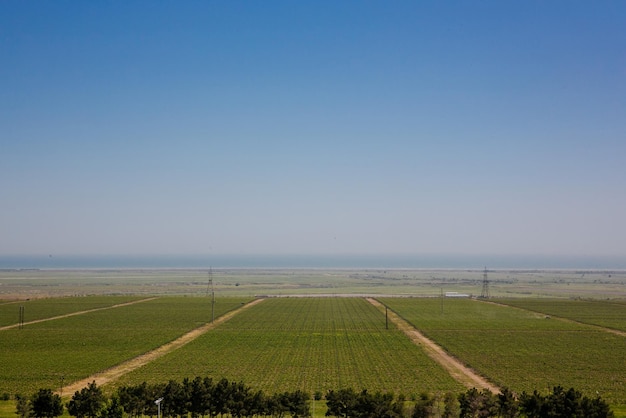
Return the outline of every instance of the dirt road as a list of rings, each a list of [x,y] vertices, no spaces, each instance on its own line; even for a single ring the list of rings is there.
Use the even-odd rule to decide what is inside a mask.
[[[420,346],[426,354],[446,369],[451,376],[460,383],[469,389],[474,387],[478,389],[486,388],[495,393],[499,393],[501,389],[492,384],[455,358],[445,352],[442,348],[422,334],[409,323],[390,310],[388,310],[388,318],[416,344]],[[373,298],[368,298],[366,300],[383,312],[385,311],[385,306]]]
[[[37,320],[30,321],[23,324],[24,326],[32,324],[54,320],[85,314],[103,310],[113,309],[116,308],[135,304],[145,302],[156,299],[156,297],[147,298],[104,307],[74,312],[58,316],[45,318]],[[9,325],[9,326],[0,327],[0,331],[13,328],[16,328],[20,326],[19,322],[18,324]]]
[[[181,347],[222,323],[227,321],[241,311],[257,304],[263,301],[263,299],[257,299],[249,303],[216,319],[213,323],[209,323],[197,328],[166,344],[144,354],[129,360],[118,365],[73,383],[63,388],[63,394],[66,396],[71,396],[76,392],[87,386],[91,382],[95,381],[98,387],[117,379],[123,375],[132,371],[152,361]]]
[[[91,382],[95,381],[98,386],[114,381],[123,375],[132,371],[160,357],[181,347],[220,324],[227,321],[242,310],[253,306],[263,301],[263,299],[257,299],[216,319],[214,323],[206,324],[187,333],[177,339],[144,354],[129,360],[111,368],[65,386],[62,391],[63,395],[67,397],[87,386]],[[421,347],[430,357],[444,367],[453,378],[468,388],[476,387],[480,389],[486,388],[497,394],[500,389],[448,354],[440,347],[422,334],[407,322],[391,311],[388,314],[389,319],[415,343]],[[366,300],[384,312],[385,308],[381,303],[372,298],[366,298]],[[79,314],[74,313],[67,316]]]
[[[517,309],[526,312],[530,312],[534,314],[545,315],[557,320],[564,322],[577,324],[586,326],[622,337],[626,337],[626,332],[594,324],[583,322],[576,320],[568,318],[552,315],[554,314],[549,315],[544,312],[536,311],[528,309],[505,304],[492,301],[481,301],[484,303],[488,303],[508,308]]]

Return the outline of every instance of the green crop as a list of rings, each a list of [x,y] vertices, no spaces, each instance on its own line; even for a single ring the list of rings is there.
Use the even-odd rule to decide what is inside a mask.
[[[571,319],[579,322],[591,324],[623,331],[626,331],[626,303],[610,301],[588,300],[554,299],[503,299],[501,303],[551,315]]]
[[[348,387],[371,390],[392,391],[408,395],[428,391],[457,391],[463,388],[440,367],[429,358],[401,332],[393,327],[386,329],[384,315],[364,299],[356,298],[277,298],[267,300],[245,311],[184,347],[126,376],[121,383],[158,382],[200,375],[237,380],[271,393],[281,391],[301,389],[311,392]]]
[[[0,327],[19,324],[19,311],[20,307],[24,307],[24,322],[38,320],[81,311],[109,307],[118,304],[141,299],[141,297],[121,296],[89,296],[85,297],[75,297],[53,298],[25,300],[12,302],[7,302],[0,304]]]
[[[413,298],[400,299],[384,298],[383,302],[452,354],[500,386],[506,386],[516,391],[547,390],[556,385],[576,388],[591,395],[596,393],[613,403],[626,404],[626,388],[623,383],[626,372],[626,359],[625,338],[587,325],[558,320],[542,314],[494,304],[467,299]]]
[[[162,345],[211,320],[211,301],[207,298],[181,297],[165,297],[130,305],[49,321],[27,325],[22,329],[14,328],[0,331],[0,393],[30,393],[40,388],[61,389],[62,385],[78,380],[113,366]],[[239,306],[244,299],[218,299],[215,308],[216,317]]]
[[[362,298],[270,298],[240,313],[181,348],[127,375],[109,386],[147,382],[158,383],[202,376],[240,381],[270,393],[301,389],[311,392],[345,388],[391,391],[407,395],[441,391],[460,392],[463,388],[392,325],[386,330],[384,315]],[[615,405],[626,405],[626,354],[624,338],[590,325],[560,320],[557,315],[604,326],[619,322],[625,305],[608,302],[573,303],[524,300],[511,302],[536,312],[466,299],[414,298],[381,298],[383,302],[452,354],[497,384],[518,391],[547,390],[556,385],[575,388],[591,395],[598,394]],[[152,300],[83,314],[0,331],[0,393],[31,393],[40,388],[59,390],[61,386],[101,371],[162,345],[209,321],[211,317],[211,299],[206,297],[163,297]],[[103,297],[86,297],[30,301],[29,312],[39,311],[42,318],[83,310],[114,305],[133,298]],[[215,308],[216,318],[240,306],[245,299],[218,298]],[[0,308],[12,311],[17,305],[4,303]]]

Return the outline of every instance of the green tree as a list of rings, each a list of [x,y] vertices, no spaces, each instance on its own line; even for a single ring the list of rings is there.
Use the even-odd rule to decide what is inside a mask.
[[[482,391],[478,391],[476,388],[472,388],[459,396],[460,412],[460,418],[474,418],[495,416],[497,413],[497,402],[494,394],[487,389],[483,389]]]
[[[183,386],[188,398],[188,410],[194,418],[208,414],[212,417],[217,416],[212,407],[212,400],[211,398],[214,385],[212,379],[208,378],[202,378],[198,376],[192,380],[184,379]]]
[[[248,416],[248,407],[252,405],[250,403],[251,393],[250,388],[245,385],[241,382],[236,383],[232,382],[230,385],[227,408],[233,418],[240,418]]]
[[[252,417],[255,416],[261,416],[268,415],[266,405],[267,407],[266,397],[262,390],[260,390],[253,393],[250,393],[248,399],[249,404],[248,409],[248,416]]]
[[[352,388],[335,391],[331,390],[326,394],[327,411],[325,416],[333,416],[347,418],[392,418],[402,416],[402,407],[401,403],[395,402],[394,394],[377,392],[372,394],[365,390],[357,394]]]
[[[109,399],[104,407],[100,413],[99,418],[123,418],[123,408],[120,401],[118,397],[114,395]]]
[[[222,416],[229,413],[228,405],[230,401],[231,395],[231,386],[229,382],[226,378],[222,378],[218,383],[213,386],[211,392],[211,405],[210,403],[211,411],[210,409],[211,416],[221,415]]]
[[[582,396],[581,392],[571,388],[567,390],[560,386],[555,386],[551,393],[544,397],[542,397],[535,391],[532,397],[527,397],[522,400],[523,410],[528,410],[532,409],[528,405],[532,406],[537,403],[540,403],[540,408],[534,408],[532,418],[536,417],[573,418],[608,418],[614,416],[607,403],[599,397],[593,399]],[[539,402],[534,398],[540,398]]]
[[[349,388],[350,389],[329,390],[325,397],[326,399],[327,409],[326,416],[331,416],[347,418],[355,411],[357,400],[357,395],[353,389]]]
[[[264,404],[264,415],[268,415],[273,417],[280,418],[284,417],[288,410],[284,403],[282,399],[283,394],[274,394],[265,398]]]
[[[358,398],[357,407],[357,416],[364,418],[400,418],[403,414],[402,404],[395,402],[394,393],[384,393],[378,392],[371,394],[364,390]]]
[[[189,395],[184,386],[174,380],[170,380],[164,388],[163,391],[163,399],[161,407],[161,412],[164,417],[186,416],[189,411]]]
[[[429,394],[424,392],[420,394],[415,403],[411,417],[414,418],[429,418],[434,416],[435,408],[435,398]]]
[[[525,417],[532,418],[576,418],[580,417],[589,418],[610,418],[614,416],[608,404],[599,397],[592,399],[587,397],[583,397],[581,393],[572,388],[566,390],[560,386],[555,386],[551,393],[546,396],[542,395],[535,390],[532,394],[522,393],[519,400],[520,410]]]
[[[309,394],[300,390],[296,390],[295,392],[285,392],[281,397],[281,402],[285,410],[289,412],[292,417],[307,417],[311,416],[311,411],[308,402],[310,398]]]
[[[451,392],[447,392],[444,396],[443,403],[444,401],[444,409],[442,414],[442,418],[458,418],[460,413],[458,400],[456,396]]]
[[[614,413],[610,409],[609,405],[603,400],[599,397],[593,398],[583,397],[581,404],[582,409],[583,413],[586,418],[610,418],[614,417]]]
[[[27,418],[31,416],[32,412],[32,407],[29,399],[21,395],[15,395],[16,407],[16,414],[21,418]]]
[[[118,396],[125,413],[132,417],[138,417],[144,414],[145,409],[147,408],[148,388],[147,383],[145,382],[135,386],[126,386],[118,388]]]
[[[505,418],[515,418],[519,416],[519,406],[518,402],[514,393],[509,389],[505,387],[501,391],[497,396],[497,400],[498,410],[499,416]]]
[[[78,418],[88,417],[89,418],[93,418],[97,417],[100,411],[105,406],[106,399],[101,389],[96,385],[95,380],[86,387],[76,392],[66,406],[69,414]]]
[[[580,404],[582,394],[572,388],[566,391],[563,387],[559,386],[553,387],[553,391],[546,399],[546,403],[549,417],[555,417],[585,418],[582,413],[582,408]]]
[[[543,417],[545,413],[544,410],[545,398],[539,393],[536,390],[531,394],[524,392],[520,395],[519,403],[520,405],[520,411],[528,418],[538,418]]]
[[[32,415],[37,418],[53,418],[63,414],[63,405],[60,396],[53,393],[51,389],[40,389],[37,393],[33,395],[31,399]]]

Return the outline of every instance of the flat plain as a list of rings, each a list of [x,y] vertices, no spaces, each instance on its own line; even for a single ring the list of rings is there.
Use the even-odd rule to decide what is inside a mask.
[[[522,390],[548,391],[554,385],[572,386],[590,395],[599,394],[623,412],[626,404],[626,337],[609,331],[623,332],[626,315],[626,273],[622,271],[489,271],[490,302],[466,298],[442,297],[447,292],[477,296],[481,293],[483,270],[423,270],[213,269],[214,289],[209,288],[207,270],[87,270],[55,271],[33,270],[0,271],[0,328],[17,324],[19,306],[25,306],[25,326],[0,329],[0,394],[29,393],[43,386],[61,392],[63,387],[155,349],[210,321],[212,289],[216,293],[215,317],[237,309],[242,303],[261,297],[266,300],[241,312],[184,346],[106,385],[108,391],[117,385],[145,381],[158,382],[202,375],[241,381],[266,391],[302,389],[314,391],[345,387],[390,390],[410,396],[425,390],[460,392],[464,388],[391,324],[387,330],[384,314],[365,301],[364,296],[376,297],[466,365],[497,385]],[[8,408],[0,401],[0,412]]]
[[[281,296],[290,295],[323,295],[332,296],[345,294],[358,295],[438,296],[443,292],[457,292],[480,297],[484,271],[482,267],[478,269],[225,269],[213,268],[214,291],[220,296],[242,296],[251,297],[263,295]],[[208,269],[132,270],[0,270],[0,299],[8,300],[62,296],[104,295],[125,296],[186,295],[205,295],[207,291]],[[490,294],[496,297],[626,299],[626,271],[599,270],[589,271],[561,270],[489,270]]]

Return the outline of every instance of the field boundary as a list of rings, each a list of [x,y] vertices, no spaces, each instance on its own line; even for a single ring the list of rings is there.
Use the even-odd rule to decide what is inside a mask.
[[[265,299],[256,299],[215,319],[215,321],[201,326],[181,336],[176,339],[145,353],[110,368],[65,386],[60,393],[62,397],[64,391],[67,396],[72,396],[75,392],[80,390],[95,381],[98,387],[116,380],[122,376],[155,360],[183,346],[224,322],[226,322],[238,313],[263,301]]]
[[[622,337],[626,337],[626,332],[619,330],[599,325],[581,321],[565,317],[531,309],[521,307],[495,301],[488,301],[484,300],[480,302],[489,303],[500,306],[510,308],[518,309],[527,312],[549,316],[551,318],[562,321],[568,323],[575,323],[573,324],[588,326],[597,330],[613,334]]]
[[[135,304],[150,301],[158,298],[156,297],[150,297],[142,299],[126,302],[109,306],[79,311],[47,318],[44,318],[27,322],[23,324],[19,324],[19,323],[6,326],[0,327],[0,331],[19,327],[43,322],[61,319],[90,313],[105,310],[112,309]]]
[[[500,393],[500,388],[491,383],[471,369],[449,354],[440,346],[428,338],[407,321],[391,310],[388,310],[387,314],[390,321],[396,325],[411,341],[422,348],[425,353],[432,359],[438,363],[457,381],[469,389],[474,388],[487,389],[494,393]],[[385,312],[385,305],[373,298],[366,298],[367,301],[382,311]]]

